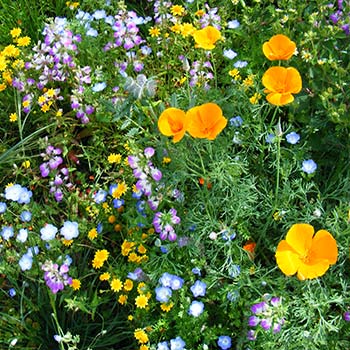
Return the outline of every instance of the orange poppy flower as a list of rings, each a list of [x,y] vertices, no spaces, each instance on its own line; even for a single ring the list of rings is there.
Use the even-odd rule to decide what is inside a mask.
[[[213,103],[207,103],[199,106],[194,107],[187,111],[186,115],[189,120],[188,131],[192,137],[199,138],[206,138],[210,140],[214,140],[220,132],[224,129],[227,124],[227,119],[223,116],[221,108],[217,104]]]
[[[220,38],[221,40],[221,34],[219,30],[212,26],[207,26],[202,29],[198,30],[197,30],[192,34],[194,39],[196,43],[196,47],[202,48],[206,50],[211,50],[215,48],[215,44]]]
[[[278,34],[270,38],[270,40],[264,43],[262,48],[265,56],[270,60],[288,60],[294,53],[296,49],[296,44],[292,41],[286,36],[282,34]]]
[[[188,124],[188,119],[185,112],[180,109],[171,107],[163,111],[160,116],[158,120],[158,128],[161,133],[166,136],[173,136],[173,142],[175,143],[179,141],[184,137]]]
[[[278,66],[275,66],[268,69],[264,74],[262,78],[262,82],[266,89],[263,91],[268,94],[266,98],[268,102],[274,105],[281,106],[290,103],[294,101],[294,97],[292,94],[300,93],[302,86],[302,82],[301,77],[299,73],[295,68],[291,67],[286,68]]]
[[[308,224],[294,224],[289,230],[285,239],[278,244],[275,256],[277,264],[284,274],[288,276],[296,274],[299,280],[311,279],[322,276],[328,270],[329,266],[336,263],[338,254],[336,242],[332,235],[327,230],[319,230],[314,236],[314,227]]]

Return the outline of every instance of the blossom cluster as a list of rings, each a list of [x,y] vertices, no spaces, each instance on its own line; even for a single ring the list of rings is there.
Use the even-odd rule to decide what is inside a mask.
[[[44,279],[46,284],[50,289],[53,294],[56,294],[58,291],[63,290],[66,285],[72,285],[72,278],[68,274],[69,270],[69,266],[65,264],[59,265],[51,261],[47,261],[40,267],[44,272]]]

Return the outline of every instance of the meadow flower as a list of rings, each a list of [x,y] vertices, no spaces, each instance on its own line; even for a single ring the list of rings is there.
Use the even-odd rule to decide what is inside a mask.
[[[53,294],[56,294],[58,291],[63,290],[66,285],[72,285],[72,278],[68,274],[69,270],[68,266],[64,264],[60,266],[59,265],[47,260],[42,266],[41,268],[44,272],[44,279],[47,285],[50,289]]]
[[[271,61],[276,60],[287,60],[292,57],[296,50],[296,44],[292,41],[286,36],[282,34],[277,34],[270,38],[270,40],[264,43],[262,48],[265,56]]]
[[[108,157],[107,159],[110,164],[116,163],[119,164],[121,162],[122,158],[121,154],[111,153]]]
[[[200,301],[192,301],[192,303],[190,305],[188,312],[189,314],[195,317],[197,317],[203,313],[204,309],[204,303]]]
[[[296,273],[299,280],[312,279],[322,276],[328,270],[331,265],[336,263],[338,255],[338,250],[336,242],[332,235],[327,230],[319,230],[314,235],[314,227],[308,224],[300,223],[302,224],[294,224],[287,233],[286,238],[278,244],[275,256],[278,266],[285,275],[290,276]]]
[[[206,50],[211,50],[215,48],[215,43],[222,38],[220,31],[214,27],[209,25],[209,26],[205,27],[202,29],[194,31],[192,35],[196,43],[196,47],[205,49]]]
[[[344,312],[343,317],[344,320],[348,322],[350,321],[350,312],[349,311],[345,311],[347,312]]]
[[[248,62],[247,61],[243,61],[239,60],[235,62],[234,65],[235,68],[243,68],[247,66],[248,64]]]
[[[155,289],[156,295],[156,300],[163,303],[167,303],[171,297],[172,296],[172,292],[171,288],[167,287],[160,286]]]
[[[8,292],[9,295],[12,299],[16,294],[16,290],[14,288],[10,288]]]
[[[92,264],[93,268],[97,269],[102,267],[104,263],[108,258],[109,256],[109,252],[105,249],[101,250],[99,250],[95,252],[93,262],[92,260]]]
[[[231,60],[235,58],[238,54],[234,51],[232,49],[228,49],[223,51],[223,56]]]
[[[33,261],[33,257],[30,254],[26,253],[20,258],[19,263],[20,267],[22,271],[30,270],[32,266]]]
[[[221,131],[226,127],[227,123],[227,119],[223,116],[221,108],[217,104],[213,103],[206,103],[199,106],[194,107],[187,111],[186,116],[189,120],[188,131],[192,137],[199,138],[206,138],[209,140],[214,140]]]
[[[110,281],[111,290],[115,292],[119,292],[123,287],[123,284],[121,280],[117,278],[113,278],[111,282]]]
[[[78,227],[78,223],[77,222],[65,221],[62,228],[60,230],[61,235],[65,237],[63,238],[67,240],[71,240],[74,238],[78,237],[79,233]]]
[[[157,350],[170,350],[168,344],[168,342],[166,341],[164,341],[157,344]]]
[[[75,291],[80,289],[81,285],[81,283],[79,279],[72,279],[71,287],[72,287],[74,291],[75,289]]]
[[[243,118],[242,120],[241,116],[237,116],[232,118],[229,120],[230,125],[236,127],[240,127],[243,123]]]
[[[100,92],[104,90],[106,88],[107,84],[104,82],[100,82],[96,83],[96,84],[91,87],[93,88],[91,88],[93,92]]]
[[[40,229],[41,237],[42,240],[45,241],[49,241],[54,239],[56,234],[58,231],[58,230],[54,225],[50,224],[46,224],[43,228]]]
[[[16,240],[22,243],[25,243],[27,241],[28,235],[28,230],[24,228],[21,228],[18,233],[16,237]]]
[[[239,27],[240,26],[240,22],[239,21],[234,19],[235,20],[232,20],[228,22],[227,23],[227,27],[230,29],[235,29]]]
[[[295,132],[291,132],[287,134],[286,137],[287,142],[291,144],[295,144],[299,142],[300,138],[300,135]]]
[[[94,196],[92,196],[96,204],[98,204],[102,203],[106,201],[107,193],[105,190],[101,190],[101,189],[99,190],[92,195]]]
[[[158,120],[158,128],[161,133],[166,136],[173,136],[173,142],[175,143],[180,141],[184,136],[186,132],[188,125],[188,119],[185,112],[180,109],[171,107],[163,111],[160,116]]]
[[[0,233],[2,237],[4,240],[8,240],[12,237],[14,236],[14,230],[12,226],[3,226],[1,231]]]
[[[304,160],[302,163],[302,171],[303,171],[308,174],[311,174],[315,172],[317,168],[317,164],[311,159],[307,159],[309,160]]]
[[[21,211],[20,218],[23,222],[27,222],[31,221],[32,216],[31,212],[30,212],[26,210],[22,212]]]
[[[142,329],[136,329],[134,332],[134,336],[139,342],[139,343],[143,344],[148,342],[149,340],[147,333]]]
[[[199,280],[197,280],[190,288],[191,291],[194,297],[205,296],[206,292],[206,283],[203,282]]]
[[[0,214],[2,214],[6,211],[7,207],[7,206],[5,202],[0,202]]]
[[[172,225],[179,224],[181,220],[177,215],[176,216],[177,212],[174,208],[171,208],[167,213],[157,212],[154,216],[153,221],[152,221],[155,231],[160,234],[160,239],[163,240],[167,239],[167,238],[171,241],[175,241],[177,237],[177,236],[174,229]]]
[[[231,348],[231,338],[228,336],[219,336],[218,340],[217,341],[218,346],[223,350],[227,350],[227,349]]]
[[[274,105],[279,106],[285,105],[294,101],[294,97],[293,94],[300,93],[302,86],[302,82],[301,77],[299,73],[295,68],[291,67],[286,68],[280,66],[276,66],[268,69],[264,74],[262,78],[262,82],[265,88],[264,92],[268,94],[266,98],[268,102]]]
[[[135,299],[135,303],[136,307],[142,309],[147,307],[148,305],[148,297],[146,295],[142,294],[140,295],[138,295]]]
[[[170,340],[170,350],[183,350],[185,348],[186,344],[183,339],[179,336],[178,336],[175,338]]]
[[[170,282],[170,287],[172,290],[176,290],[181,289],[184,283],[184,281],[181,277],[174,275],[173,275]]]

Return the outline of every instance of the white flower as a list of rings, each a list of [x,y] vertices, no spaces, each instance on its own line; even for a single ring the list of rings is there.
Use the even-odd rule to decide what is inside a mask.
[[[63,238],[67,240],[71,240],[74,238],[78,237],[79,233],[78,227],[78,223],[76,222],[66,221],[60,231],[61,235],[65,237]]]

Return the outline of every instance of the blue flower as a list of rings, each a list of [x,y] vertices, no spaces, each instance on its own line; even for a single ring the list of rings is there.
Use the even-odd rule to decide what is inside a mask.
[[[237,53],[231,49],[227,49],[229,50],[224,50],[223,52],[223,56],[231,60],[234,59],[237,55]]]
[[[14,236],[14,231],[12,226],[3,226],[1,231],[0,233],[4,240],[8,240],[12,237]]]
[[[173,276],[171,280],[171,284],[170,287],[172,290],[176,290],[180,289],[183,285],[184,284],[184,280],[181,277],[177,276]]]
[[[243,68],[247,66],[248,62],[246,61],[240,61],[240,60],[234,63],[234,65],[235,68]]]
[[[6,203],[2,202],[0,202],[0,214],[2,214],[6,211],[7,207]]]
[[[231,338],[228,336],[219,336],[217,343],[219,347],[223,350],[229,349],[231,346]]]
[[[238,127],[240,127],[243,123],[243,119],[239,116],[238,116],[231,118],[229,121],[231,126]]]
[[[240,26],[240,22],[239,21],[235,19],[236,20],[232,20],[227,23],[227,27],[230,29],[235,29],[239,27]]]
[[[31,220],[32,216],[31,212],[30,212],[26,210],[24,211],[20,214],[20,219],[24,222],[29,222]]]
[[[302,164],[302,171],[303,171],[308,174],[311,174],[315,172],[317,168],[317,164],[311,159],[307,160],[304,160]]]
[[[200,301],[192,301],[191,305],[190,305],[188,313],[193,316],[196,317],[197,317],[203,313],[204,309],[204,303]]]
[[[29,270],[31,269],[33,261],[33,259],[30,255],[26,254],[25,254],[20,258],[19,263],[20,267],[22,271]]]
[[[206,290],[206,283],[203,282],[199,280],[197,280],[190,288],[194,297],[203,296],[205,296]]]
[[[17,235],[16,240],[21,242],[24,243],[25,243],[28,237],[28,230],[24,228],[23,228],[21,229],[20,229],[18,234]]]
[[[105,202],[106,200],[107,192],[103,190],[101,190],[97,191],[94,195],[93,193],[93,198],[95,202],[95,203],[99,204]]]
[[[239,276],[240,272],[240,266],[235,264],[231,266],[230,266],[228,270],[228,274],[229,272],[230,277],[235,278]]]
[[[69,240],[78,237],[79,233],[78,227],[78,223],[76,222],[66,221],[63,226],[60,230],[61,235],[64,236],[64,239]]]
[[[168,344],[165,340],[164,342],[161,342],[157,344],[157,350],[169,350]]]
[[[291,132],[286,135],[286,141],[291,144],[295,144],[299,142],[300,138],[300,135],[295,132]]]
[[[178,336],[174,339],[171,339],[170,342],[170,350],[182,350],[184,349],[186,344],[180,336]]]
[[[167,287],[171,287],[171,281],[174,275],[173,275],[169,273],[165,272],[166,273],[163,273],[159,280],[159,282],[162,286]]]
[[[98,31],[95,29],[91,27],[90,26],[86,32],[86,34],[87,36],[96,37],[98,36]]]
[[[16,294],[16,290],[14,288],[10,288],[12,289],[9,289],[8,293],[11,298],[13,298]]]
[[[275,135],[271,133],[269,133],[265,138],[266,143],[270,144],[274,142],[275,138]]]
[[[106,14],[105,10],[96,10],[92,15],[93,18],[94,16],[94,19],[104,19],[106,18]]]
[[[46,224],[43,228],[40,229],[41,237],[42,240],[45,241],[49,241],[54,239],[56,234],[58,231],[58,230],[54,225],[50,224]]]
[[[168,302],[172,295],[172,291],[171,288],[167,287],[160,286],[155,289],[156,295],[156,300],[160,302],[164,303]]]
[[[113,203],[114,208],[119,209],[117,208],[121,208],[124,204],[126,202],[122,199],[115,199],[114,198]]]
[[[93,93],[94,92],[98,92],[103,91],[106,87],[107,86],[105,82],[98,82],[100,83],[96,83],[92,88]]]
[[[193,274],[201,276],[201,273],[200,268],[196,267],[192,269],[192,272]]]

